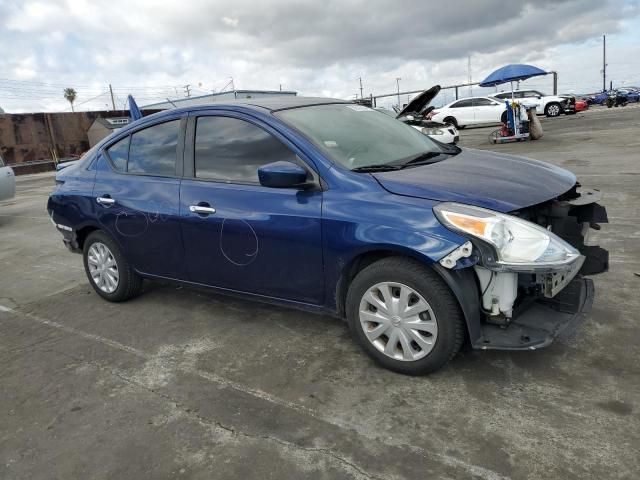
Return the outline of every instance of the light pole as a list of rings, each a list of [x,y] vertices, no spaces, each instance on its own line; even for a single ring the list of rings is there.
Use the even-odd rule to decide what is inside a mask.
[[[398,107],[401,108],[400,92],[399,81],[402,79],[399,77],[396,78],[397,86],[397,91]]]

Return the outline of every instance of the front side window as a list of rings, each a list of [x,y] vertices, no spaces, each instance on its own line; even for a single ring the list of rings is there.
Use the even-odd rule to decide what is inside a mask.
[[[259,183],[258,174],[258,167],[277,161],[288,161],[300,164],[295,154],[279,140],[267,131],[249,122],[235,118],[220,116],[207,116],[197,118],[195,142],[195,176],[199,178],[215,180],[233,183]]]
[[[130,136],[127,136],[111,146],[107,150],[108,155],[111,160],[113,165],[117,171],[126,172],[129,148]]]
[[[495,103],[488,99],[482,98],[476,98],[478,99],[474,99],[473,104],[475,106],[490,106],[495,105]]]
[[[128,173],[136,173],[152,175],[169,176],[175,175],[180,119],[160,124],[135,132],[131,137],[127,169]]]

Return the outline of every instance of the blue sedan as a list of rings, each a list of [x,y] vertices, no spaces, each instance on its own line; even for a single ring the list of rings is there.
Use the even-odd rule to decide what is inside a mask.
[[[346,101],[318,98],[289,97],[257,99],[170,110],[137,120],[103,140],[78,162],[59,171],[47,208],[68,249],[82,254],[86,275],[95,292],[106,300],[119,303],[140,293],[143,280],[166,280],[343,317],[363,349],[382,366],[407,374],[431,373],[446,364],[466,341],[472,348],[528,350],[546,346],[566,327],[574,327],[592,305],[593,283],[584,276],[607,270],[608,253],[599,247],[585,245],[585,235],[608,219],[595,191],[583,192],[572,173],[545,163],[488,152],[469,150],[439,143],[388,115]]]

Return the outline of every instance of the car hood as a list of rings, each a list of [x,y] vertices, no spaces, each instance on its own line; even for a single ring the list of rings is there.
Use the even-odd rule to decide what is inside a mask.
[[[445,158],[443,161],[423,166],[373,174],[383,188],[395,194],[441,201],[452,201],[474,205],[502,212],[509,212],[543,202],[557,197],[571,189],[576,184],[576,178],[573,173],[546,163],[526,158],[472,149],[462,149],[459,154]]]
[[[437,95],[441,89],[440,85],[436,85],[431,88],[423,92],[408,103],[406,107],[399,112],[397,114],[396,118],[400,118],[410,114],[418,114],[422,112]]]

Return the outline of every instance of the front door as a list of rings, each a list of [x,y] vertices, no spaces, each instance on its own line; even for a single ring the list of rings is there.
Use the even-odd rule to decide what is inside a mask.
[[[299,151],[276,131],[248,116],[226,116],[217,114],[189,118],[185,163],[191,162],[192,178],[183,178],[180,195],[180,213],[188,274],[191,281],[211,286],[313,304],[322,304],[324,285],[321,237],[321,217],[322,193],[321,189],[275,188],[264,187],[259,184],[257,170],[261,165],[282,160],[295,162],[304,166],[313,178],[313,168],[298,156]]]
[[[500,122],[502,113],[505,111],[505,105],[493,101],[487,98],[474,98],[473,101],[475,122],[479,124],[494,123]]]
[[[180,279],[184,279],[184,256],[179,219],[179,194],[181,162],[183,145],[180,119],[175,119],[139,130],[108,146],[99,155],[93,193],[98,221],[101,227],[114,238],[136,270],[142,273]]]

